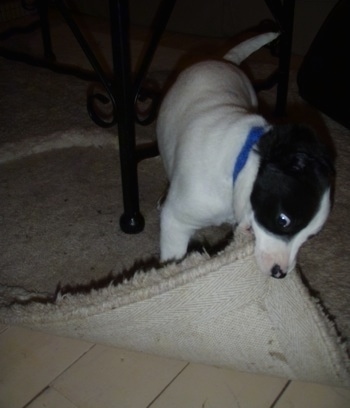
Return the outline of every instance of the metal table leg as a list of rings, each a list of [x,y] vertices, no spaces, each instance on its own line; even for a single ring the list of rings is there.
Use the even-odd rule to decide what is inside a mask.
[[[288,85],[290,65],[292,44],[294,16],[295,0],[284,0],[282,9],[281,20],[281,24],[283,29],[280,46],[279,66],[278,71],[279,73],[276,99],[275,114],[279,117],[285,113],[288,93]]]
[[[157,154],[156,144],[142,145],[137,149],[135,141],[135,106],[140,95],[147,96],[147,90],[142,90],[142,84],[161,36],[168,22],[176,0],[164,0],[161,4],[155,19],[153,35],[142,63],[133,83],[131,77],[129,34],[129,9],[128,0],[110,0],[109,4],[110,8],[111,29],[113,58],[113,70],[114,76],[112,84],[112,89],[117,105],[117,114],[122,182],[124,211],[120,219],[120,225],[122,230],[127,233],[138,233],[144,229],[144,220],[139,208],[139,199],[137,165],[139,161],[147,157],[151,157]],[[148,124],[150,120],[143,120],[141,124]],[[150,118],[154,119],[155,115],[151,113]],[[153,105],[153,113],[157,107]],[[156,97],[151,94],[151,98]]]
[[[110,8],[111,29],[113,58],[113,70],[114,74],[112,82],[112,91],[116,98],[121,170],[124,210],[120,220],[120,225],[123,231],[127,233],[137,233],[143,230],[144,226],[144,219],[139,210],[139,198],[137,168],[136,146],[135,141],[135,130],[134,119],[135,121],[133,90],[131,75],[129,37],[129,13],[127,0],[110,0],[109,4]]]
[[[286,106],[287,102],[288,86],[290,64],[293,30],[294,18],[295,0],[265,0],[266,3],[278,24],[281,31],[279,50],[279,66],[277,71],[274,76],[274,79],[277,84],[277,89],[275,109],[275,113],[277,116],[281,116],[285,114]]]
[[[47,0],[37,0],[37,4],[39,16],[40,25],[41,29],[43,43],[44,55],[47,60],[54,61],[56,60],[55,56],[52,50],[52,46],[50,28],[48,14],[48,4]]]

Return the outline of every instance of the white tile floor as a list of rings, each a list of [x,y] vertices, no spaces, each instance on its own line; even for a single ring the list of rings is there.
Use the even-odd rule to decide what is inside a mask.
[[[162,358],[50,335],[15,327],[7,328],[0,325],[0,408],[115,408],[197,408],[313,408],[350,408],[350,390],[296,382],[290,382],[284,379],[256,375]]]

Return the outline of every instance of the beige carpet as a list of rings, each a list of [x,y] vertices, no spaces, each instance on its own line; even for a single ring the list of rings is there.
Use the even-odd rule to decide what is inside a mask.
[[[139,167],[141,209],[146,221],[146,228],[142,234],[130,236],[120,232],[118,222],[122,209],[115,127],[106,131],[93,124],[85,111],[87,82],[1,59],[0,64],[1,107],[0,156],[0,221],[3,232],[0,237],[0,283],[1,299],[0,320],[10,324],[21,324],[53,332],[171,356],[289,377],[343,385],[348,383],[346,348],[350,334],[350,286],[348,241],[350,230],[349,210],[350,132],[338,124],[314,111],[300,100],[292,73],[289,100],[291,115],[306,122],[315,122],[317,127],[332,134],[338,153],[338,173],[334,209],[324,231],[304,247],[300,255],[299,266],[319,304],[310,295],[296,275],[281,281],[264,280],[257,273],[251,251],[251,243],[239,240],[229,250],[209,261],[206,255],[193,258],[181,265],[146,273],[127,283],[135,271],[157,265],[159,225],[156,204],[167,184],[159,157],[144,161]],[[162,84],[186,53],[183,49],[161,47],[151,68],[151,75]],[[54,26],[54,43],[62,59],[82,65],[86,64],[59,21]],[[108,64],[108,36],[98,29],[92,39]],[[25,38],[29,45],[16,38],[10,41],[11,46],[37,52],[37,33]],[[199,238],[211,246],[227,234],[226,229],[204,231]],[[271,64],[252,59],[248,67],[259,78],[273,69]],[[146,128],[137,127],[138,142],[154,138],[154,125]],[[275,95],[273,90],[260,94],[265,106],[271,106]],[[7,306],[15,300],[22,302],[34,297],[40,303]],[[134,41],[133,55],[135,62],[142,48],[141,41]],[[247,309],[234,300],[247,297],[250,292],[251,303]],[[44,303],[43,298],[54,299],[59,291],[56,303]],[[223,338],[218,340],[214,334],[223,331]],[[201,345],[197,350],[194,344],[200,340]],[[169,339],[181,339],[175,345]]]

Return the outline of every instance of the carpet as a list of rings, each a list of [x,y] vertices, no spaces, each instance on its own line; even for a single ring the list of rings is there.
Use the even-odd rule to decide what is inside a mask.
[[[0,134],[0,221],[3,232],[0,237],[0,321],[97,342],[193,361],[297,379],[344,386],[350,386],[348,353],[350,330],[350,287],[348,242],[350,222],[348,217],[350,156],[349,131],[305,104],[299,97],[292,71],[289,98],[289,114],[293,119],[314,124],[320,131],[331,135],[338,153],[336,187],[332,214],[323,232],[301,248],[297,270],[281,282],[264,277],[257,271],[253,255],[253,241],[236,233],[231,243],[224,249],[211,251],[227,239],[227,226],[201,231],[196,238],[207,248],[202,254],[194,253],[181,263],[163,267],[158,264],[159,215],[156,204],[167,185],[160,158],[147,159],[139,164],[140,202],[146,225],[144,232],[137,235],[125,235],[119,229],[118,221],[122,208],[116,128],[100,129],[90,121],[85,109],[88,84],[78,79],[2,59],[0,67],[0,103],[2,115]],[[160,47],[149,74],[162,85],[184,57],[184,50]],[[66,35],[62,24],[58,19],[53,27],[54,41],[62,58],[81,66],[86,64],[76,48]],[[29,46],[17,37],[10,41],[11,47],[38,52],[36,33],[25,38]],[[96,29],[93,41],[108,63],[108,35]],[[248,61],[248,68],[254,76],[264,76],[273,68],[273,64],[253,61]],[[138,142],[154,139],[154,125],[136,128]],[[274,90],[261,92],[262,106],[270,110],[275,96]],[[134,65],[142,48],[142,42],[132,41]]]

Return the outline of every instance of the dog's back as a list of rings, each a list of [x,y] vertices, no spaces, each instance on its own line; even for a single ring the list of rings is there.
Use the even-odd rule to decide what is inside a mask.
[[[280,34],[271,32],[251,38],[236,46],[226,53],[222,61],[213,60],[200,62],[190,67],[181,73],[163,101],[159,113],[156,130],[159,148],[168,177],[171,178],[174,168],[174,162],[178,144],[192,143],[188,139],[188,132],[192,133],[190,138],[194,140],[193,129],[197,129],[198,137],[202,138],[206,127],[213,126],[220,121],[220,117],[215,117],[215,112],[221,115],[225,114],[224,105],[228,107],[234,106],[252,113],[257,105],[256,95],[250,82],[246,76],[237,66],[252,53],[276,38]],[[229,109],[225,111],[235,121],[233,110]]]

